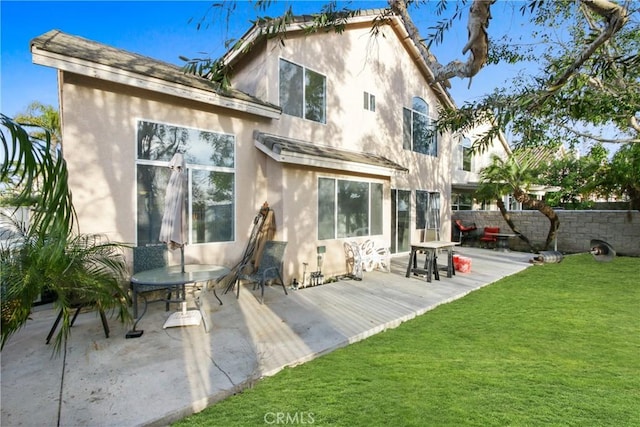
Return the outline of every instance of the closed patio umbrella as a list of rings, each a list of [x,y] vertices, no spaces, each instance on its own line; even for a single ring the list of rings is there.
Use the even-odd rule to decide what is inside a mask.
[[[182,153],[176,153],[173,157],[169,165],[171,169],[171,175],[166,189],[164,210],[159,239],[161,242],[165,242],[170,250],[180,248],[181,252],[181,272],[185,273],[184,252],[184,246],[186,242],[186,235],[185,226],[186,222],[185,203],[185,189],[187,180],[185,163]],[[199,325],[202,319],[202,315],[199,310],[187,310],[186,300],[182,304],[182,311],[174,313],[165,321],[164,328],[178,326]],[[186,294],[182,296],[186,299]]]
[[[186,174],[184,159],[182,153],[176,153],[173,157],[169,165],[172,172],[166,189],[164,210],[159,237],[160,242],[165,242],[170,250],[181,248],[181,262],[182,270],[184,273],[184,247],[186,240],[186,236],[185,227],[186,219],[184,203],[185,198]]]

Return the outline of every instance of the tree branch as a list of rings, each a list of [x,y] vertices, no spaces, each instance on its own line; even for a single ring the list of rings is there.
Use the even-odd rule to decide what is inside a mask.
[[[555,123],[555,125],[563,128],[577,136],[591,139],[595,141],[606,143],[626,144],[627,143],[640,143],[640,138],[616,139],[606,138],[599,136],[586,132],[581,132],[573,128],[568,126],[561,123]]]
[[[468,41],[461,53],[466,54],[469,50],[471,53],[466,63],[455,60],[445,66],[441,65],[425,46],[416,27],[411,18],[407,9],[407,0],[389,0],[389,4],[392,10],[399,16],[408,32],[410,38],[417,47],[422,57],[429,66],[434,74],[436,82],[444,83],[451,77],[470,78],[476,75],[486,62],[488,54],[488,37],[486,29],[491,18],[490,7],[496,0],[474,0],[470,8],[468,24]]]
[[[607,0],[581,0],[581,3],[595,13],[603,17],[607,22],[605,29],[590,45],[588,45],[576,59],[553,83],[549,84],[547,89],[542,95],[533,101],[529,108],[536,108],[545,102],[548,98],[561,89],[576,72],[594,52],[624,26],[628,20],[628,14],[626,8]]]

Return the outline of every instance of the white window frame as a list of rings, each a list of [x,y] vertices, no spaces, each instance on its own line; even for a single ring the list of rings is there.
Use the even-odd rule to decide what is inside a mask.
[[[237,173],[236,169],[237,161],[237,139],[234,134],[190,127],[178,124],[167,123],[144,119],[136,119],[136,136],[135,140],[136,148],[135,164],[136,186],[136,242],[139,243],[138,226],[139,211],[140,207],[138,201],[138,166],[148,166],[168,169],[169,165],[171,159],[157,160],[138,158],[138,126],[140,122],[144,122],[183,129],[192,132],[205,132],[232,138],[233,147],[232,158],[233,166],[216,166],[192,163],[186,162],[186,170],[188,179],[186,200],[188,201],[187,212],[187,244],[194,245],[225,243],[233,242],[236,238],[237,220],[236,216],[237,206]],[[231,206],[231,225],[232,227],[230,239],[224,240],[217,240],[206,242],[195,242],[193,218],[193,175],[194,171],[217,172],[229,174],[233,175],[232,195]],[[145,244],[154,244],[159,243],[159,240],[151,240]],[[164,193],[159,189],[161,197],[164,197]],[[155,224],[158,228],[161,224]]]
[[[363,94],[363,105],[364,109],[368,111],[375,112],[376,110],[376,104],[375,95],[372,94],[368,92],[364,91]]]
[[[320,237],[320,210],[318,210],[316,235],[318,240],[324,240],[347,239],[364,236],[382,236],[384,232],[384,183],[376,180],[367,180],[344,178],[340,178],[328,176],[319,176],[317,180],[317,203],[320,204],[320,194],[319,189],[321,180],[333,180],[334,186],[333,225],[333,232],[331,237]],[[350,236],[338,236],[340,224],[338,222],[339,184],[340,181],[364,184],[368,184],[367,219],[367,233],[365,234]],[[379,216],[382,222],[380,225],[380,234],[372,234],[372,185],[380,185],[382,190]]]
[[[412,97],[412,108],[403,107],[403,113],[402,117],[403,123],[403,148],[418,153],[435,157],[438,157],[439,136],[433,125],[434,120],[430,115],[430,106],[425,100],[419,97]],[[432,132],[428,146],[431,148],[426,152],[416,148],[416,144],[414,144],[414,118],[416,115],[424,118],[428,129]],[[415,108],[417,102],[424,104],[426,108],[426,113]],[[406,122],[406,113],[409,113],[410,124]]]
[[[327,79],[326,75],[315,70],[285,58],[279,56],[278,65],[278,84],[279,104],[283,108],[281,95],[282,83],[280,79],[281,69],[281,64],[283,61],[302,69],[302,76],[303,80],[302,91],[302,116],[292,115],[283,111],[283,113],[294,117],[298,117],[311,122],[326,124],[327,122]],[[306,86],[307,71],[310,71],[324,78],[323,90],[322,120],[320,121],[307,118],[307,101]]]

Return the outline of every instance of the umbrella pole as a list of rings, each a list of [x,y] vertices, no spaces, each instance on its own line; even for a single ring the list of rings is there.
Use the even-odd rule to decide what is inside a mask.
[[[184,249],[183,245],[180,249],[181,253],[181,272],[184,273],[185,271],[184,253]]]

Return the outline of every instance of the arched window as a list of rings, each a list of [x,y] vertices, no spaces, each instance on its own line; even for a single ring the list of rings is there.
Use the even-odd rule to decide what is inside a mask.
[[[422,98],[414,97],[412,101],[412,109],[403,108],[403,148],[409,150],[428,155],[437,156],[437,136],[431,120],[429,116],[429,106]]]

